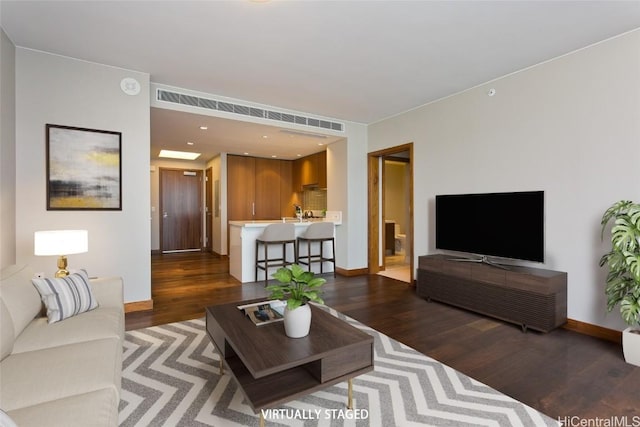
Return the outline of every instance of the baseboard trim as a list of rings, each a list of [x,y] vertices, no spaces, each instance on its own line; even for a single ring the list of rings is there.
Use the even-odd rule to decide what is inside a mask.
[[[124,304],[124,309],[125,313],[129,313],[133,312],[153,310],[153,300],[130,302]]]
[[[622,344],[622,332],[615,330],[571,319],[567,319],[567,323],[562,327],[565,329],[586,335],[610,341],[618,344]]]
[[[336,269],[336,273],[342,276],[351,277],[356,276],[367,275],[368,273],[368,268],[356,269],[349,270],[338,267]]]

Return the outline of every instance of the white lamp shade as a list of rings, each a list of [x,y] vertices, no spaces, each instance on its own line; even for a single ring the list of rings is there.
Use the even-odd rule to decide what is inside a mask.
[[[40,256],[59,255],[57,256],[88,252],[88,230],[51,230],[49,231],[38,231],[34,233],[34,254]]]

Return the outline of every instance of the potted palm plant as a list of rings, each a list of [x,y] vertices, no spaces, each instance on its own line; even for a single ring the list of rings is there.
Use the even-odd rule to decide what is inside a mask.
[[[605,293],[607,297],[607,308],[610,313],[619,304],[621,317],[629,326],[623,333],[623,350],[625,361],[640,367],[640,205],[627,200],[623,200],[613,204],[603,215],[601,223],[603,237],[607,225],[613,220],[613,225],[611,231],[611,251],[601,257],[600,266],[607,266],[609,270],[606,280]]]
[[[288,337],[295,338],[299,338],[308,335],[311,321],[311,310],[307,302],[311,301],[321,304],[325,304],[320,295],[320,290],[326,279],[316,277],[313,272],[307,271],[297,264],[293,264],[290,268],[284,267],[280,268],[272,275],[279,283],[267,286],[266,290],[270,292],[270,298],[283,300],[287,302],[284,314],[284,318],[285,332]]]

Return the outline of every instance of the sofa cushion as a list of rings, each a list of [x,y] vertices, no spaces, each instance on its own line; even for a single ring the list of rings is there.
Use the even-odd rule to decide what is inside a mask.
[[[86,272],[82,271],[60,278],[33,278],[32,282],[39,292],[47,310],[47,315],[49,323],[54,323],[59,321],[96,308],[98,305],[91,288]]]
[[[118,395],[112,387],[91,392],[85,393],[10,411],[9,414],[20,427],[67,427],[72,426],[113,427],[118,425],[118,408],[119,400]]]
[[[122,309],[100,307],[101,308],[84,313],[80,316],[71,317],[61,322],[49,324],[46,317],[35,318],[16,339],[13,345],[13,353],[20,353],[99,339],[108,338],[124,339],[124,314]]]
[[[0,365],[0,406],[9,413],[13,410],[42,403],[111,387],[119,394],[121,377],[122,359],[122,342],[116,338],[106,338],[86,342],[21,353],[15,353],[4,359]]]
[[[14,331],[14,336],[17,337],[22,331],[40,312],[42,308],[42,303],[39,294],[31,282],[33,275],[32,269],[26,265],[22,266],[13,265],[2,269],[0,273],[0,297],[4,302],[8,310],[12,320]]]
[[[90,281],[93,293],[101,308],[107,307],[122,310],[124,306],[123,295],[123,282],[121,277],[101,277],[99,278],[92,278]]]
[[[8,309],[4,303],[4,301],[0,300],[0,360],[4,359],[7,356],[12,353],[14,342],[14,328],[12,320]]]

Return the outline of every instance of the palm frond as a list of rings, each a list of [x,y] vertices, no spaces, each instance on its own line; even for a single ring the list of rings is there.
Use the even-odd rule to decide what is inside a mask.
[[[603,215],[601,222],[602,229],[601,234],[602,239],[607,226],[613,219],[613,225],[611,229],[611,251],[605,254],[600,259],[599,264],[602,268],[605,264],[609,269],[606,280],[605,292],[607,299],[607,309],[610,313],[619,304],[621,316],[626,323],[632,326],[640,325],[640,205],[627,200],[622,200],[613,204]]]
[[[640,282],[640,252],[632,252],[624,251],[625,262],[629,271],[636,281]]]
[[[638,236],[640,231],[626,214],[616,219],[613,227],[611,231],[612,235],[611,240],[613,246],[617,249],[623,251],[634,251],[638,246]]]
[[[636,297],[632,295],[627,295],[622,301],[620,305],[620,309],[621,315],[623,319],[628,325],[632,326],[637,325],[640,321],[640,300]]]
[[[615,203],[609,208],[605,212],[602,217],[601,222],[602,229],[601,232],[601,239],[603,239],[604,233],[606,226],[612,218],[618,216],[622,212],[626,210],[628,206],[633,205],[633,202],[628,200],[622,200]]]

